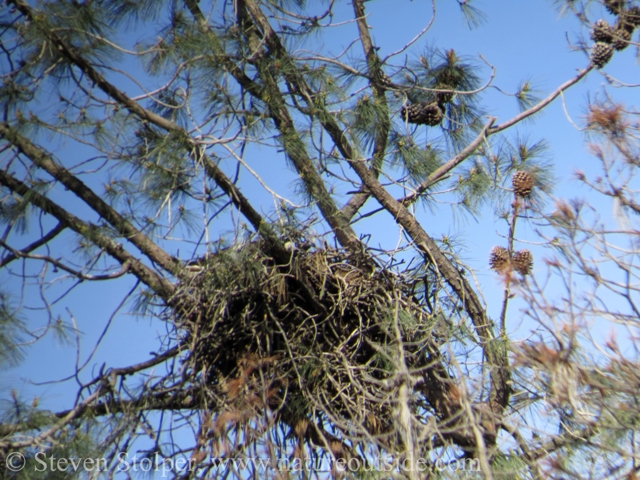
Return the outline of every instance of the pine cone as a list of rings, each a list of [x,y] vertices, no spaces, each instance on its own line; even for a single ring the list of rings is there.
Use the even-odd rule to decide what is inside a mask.
[[[519,251],[515,252],[512,263],[516,271],[517,271],[524,276],[530,274],[533,263],[533,256],[529,250],[524,249]]]
[[[410,123],[418,123],[419,116],[422,110],[421,104],[408,104],[403,106],[401,110],[401,114],[404,120]]]
[[[425,124],[431,126],[437,125],[444,119],[444,113],[436,103],[418,103],[416,104],[410,104],[402,107],[401,112],[402,117],[410,123],[419,124]]]
[[[612,14],[616,15],[620,14],[623,10],[625,2],[624,0],[604,0],[604,5],[608,12]]]
[[[393,86],[393,82],[389,76],[383,72],[382,72],[378,79],[380,86],[392,88]]]
[[[640,26],[640,6],[633,6],[629,8],[629,9],[625,11],[623,16],[626,24],[630,25],[634,27]]]
[[[490,268],[500,273],[501,273],[508,269],[510,264],[509,254],[507,250],[503,247],[499,246],[494,246],[491,251],[489,261]]]
[[[444,114],[442,110],[436,103],[432,103],[427,105],[423,108],[422,115],[425,124],[431,126],[435,126],[441,123],[444,117]]]
[[[451,92],[436,92],[435,98],[437,103],[441,105],[451,102],[455,93]],[[450,90],[454,90],[454,88],[446,84],[438,84],[435,88],[439,90]]]
[[[619,22],[618,22],[615,29],[613,31],[613,42],[611,43],[612,47],[616,50],[622,50],[628,46],[631,39],[631,33]]]
[[[626,13],[617,18],[619,19],[617,20],[615,28],[623,29],[630,34],[633,34],[634,30],[635,30],[636,26],[635,24],[631,22],[631,17],[627,17]]]
[[[523,197],[528,197],[531,193],[533,186],[533,178],[530,173],[523,171],[518,171],[513,175],[512,180],[512,185],[514,193],[518,196]]]
[[[605,64],[609,62],[612,57],[614,51],[613,46],[602,42],[598,42],[593,45],[591,52],[591,58],[593,65],[597,68],[602,68]]]
[[[606,20],[601,19],[595,22],[594,27],[591,31],[591,39],[596,42],[611,43],[613,39],[612,36],[612,29]]]

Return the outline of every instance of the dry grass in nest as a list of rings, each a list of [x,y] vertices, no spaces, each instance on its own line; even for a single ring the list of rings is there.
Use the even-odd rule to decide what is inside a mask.
[[[435,351],[432,319],[412,294],[411,286],[399,276],[385,270],[365,271],[344,251],[330,248],[295,250],[288,265],[278,265],[263,251],[258,241],[209,256],[202,264],[203,270],[180,285],[177,304],[181,305],[183,321],[179,326],[191,344],[191,353],[186,362],[191,375],[200,375],[208,402],[216,402],[218,411],[241,408],[277,412],[283,421],[299,432],[308,421],[316,422],[319,414],[352,436],[379,434],[392,430],[394,397],[390,394],[400,342],[404,346],[405,361],[413,368],[425,367],[429,351]]]

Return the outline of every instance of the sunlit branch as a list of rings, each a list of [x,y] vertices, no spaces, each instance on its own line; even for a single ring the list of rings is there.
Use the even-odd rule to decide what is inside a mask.
[[[535,105],[509,120],[489,129],[486,135],[491,135],[507,129],[540,111],[558,97],[561,93],[577,83],[589,73],[594,67],[591,65],[583,70],[579,70],[578,75],[562,84],[548,96]]]
[[[442,179],[454,168],[463,162],[467,158],[474,153],[479,146],[486,140],[487,135],[496,119],[495,117],[490,117],[482,130],[473,141],[468,144],[463,150],[433,172],[416,188],[414,192],[398,201],[405,205],[409,205],[419,198],[422,193]]]

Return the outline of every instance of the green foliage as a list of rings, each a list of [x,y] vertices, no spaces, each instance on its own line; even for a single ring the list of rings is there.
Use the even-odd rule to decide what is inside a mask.
[[[500,452],[496,454],[491,463],[493,470],[494,478],[502,480],[524,480],[531,477],[527,474],[528,467],[526,462],[517,454],[505,454]]]
[[[45,77],[47,81],[57,84],[61,81],[69,81],[73,78],[72,66],[69,60],[55,45],[55,41],[62,41],[73,48],[75,52],[95,62],[103,62],[118,59],[118,52],[103,41],[111,35],[111,30],[103,16],[98,2],[90,2],[87,6],[74,2],[44,2],[40,13],[33,17],[30,22],[16,22],[11,20],[11,14],[0,21],[7,28],[13,30],[15,42],[10,48],[19,48],[22,52],[20,76]],[[55,32],[55,40],[49,32]]]
[[[413,181],[421,181],[428,177],[431,173],[441,165],[440,157],[441,153],[438,149],[428,145],[424,148],[420,148],[415,142],[414,138],[410,135],[401,135],[392,131],[389,146],[391,157],[391,164],[402,166]]]
[[[458,178],[459,193],[465,206],[474,209],[489,200],[496,201],[498,208],[503,210],[508,209],[512,201],[512,178],[514,173],[518,171],[525,171],[532,175],[535,187],[528,201],[542,205],[546,195],[552,193],[554,180],[553,169],[549,153],[549,147],[544,140],[534,141],[525,136],[517,136],[512,140],[504,139],[489,145],[483,145],[478,151],[479,155],[473,157],[475,160],[474,164],[466,168]]]
[[[480,66],[472,59],[459,55],[453,50],[443,50],[435,48],[427,48],[417,61],[412,64],[412,74],[406,76],[405,85],[410,88],[406,94],[411,102],[438,102],[445,111],[445,118],[441,125],[446,141],[456,150],[464,147],[472,134],[481,128],[481,119],[483,115],[483,111],[479,104],[481,81],[479,76]]]
[[[0,291],[0,366],[15,365],[23,358],[22,349],[20,345],[24,340],[26,332],[22,319],[17,315],[17,308],[13,306],[9,296],[6,292]]]
[[[457,191],[461,198],[461,203],[472,212],[476,212],[478,207],[486,200],[486,194],[490,192],[491,179],[485,167],[480,161],[476,161],[474,165],[466,168],[463,173],[459,175],[458,180]]]
[[[85,459],[95,459],[95,471],[107,471],[108,466],[104,453],[95,442],[99,435],[92,420],[85,417],[82,421],[73,421],[58,429],[51,430],[49,435],[43,437],[38,445],[23,450],[24,466],[21,470],[2,478],[9,478],[18,480],[37,479],[54,479],[85,478],[87,471],[83,468],[86,464],[90,469],[93,463],[77,464]],[[24,435],[40,435],[44,432],[48,432],[60,419],[39,407],[39,401],[37,397],[27,403],[19,399],[17,393],[13,391],[10,399],[4,400],[1,408],[0,421],[3,426],[10,425],[14,431]],[[69,462],[65,463],[65,459],[76,461],[76,469]],[[58,459],[63,459],[62,463],[58,463]]]
[[[94,444],[95,432],[88,432],[82,428],[68,427],[58,432],[50,441],[50,447],[31,451],[25,457],[25,467],[16,476],[16,480],[46,479],[50,480],[83,479],[90,472],[95,473],[108,471],[108,459],[104,457],[103,452]],[[76,468],[71,461],[75,462]]]
[[[528,171],[534,178],[535,187],[533,191],[533,200],[538,201],[542,200],[543,193],[548,193],[552,192],[554,179],[552,167],[549,156],[549,147],[546,141],[542,140],[534,142],[525,137],[517,137],[513,143],[507,142],[504,149],[502,150],[503,156],[502,163],[504,166],[505,186],[510,187],[511,176],[516,171]]]
[[[467,0],[457,0],[461,10],[470,29],[471,28],[475,28],[480,26],[486,22],[487,18],[485,14],[481,10],[474,6],[473,1]]]
[[[182,134],[177,133],[162,134],[155,129],[147,126],[143,126],[135,132],[137,143],[130,149],[134,152],[128,160],[132,167],[132,171],[136,182],[131,184],[128,180],[114,181],[108,185],[112,195],[127,193],[126,201],[131,203],[136,195],[139,199],[136,204],[155,209],[166,203],[169,198],[176,200],[179,204],[192,193],[192,183],[197,174],[193,167],[193,163],[189,156],[189,144]]]
[[[5,225],[10,225],[19,233],[25,233],[29,227],[30,213],[33,211],[32,206],[27,199],[22,198],[13,195],[5,189],[1,189],[3,195],[0,201],[0,222]]]
[[[125,0],[105,0],[91,3],[99,3],[103,10],[107,20],[112,27],[121,26],[125,28],[138,26],[140,23],[153,22],[157,20],[161,10],[164,8],[167,2],[160,0],[139,0],[135,1]]]
[[[526,110],[530,108],[540,101],[540,91],[532,84],[530,80],[526,80],[521,82],[518,87],[515,97],[517,101],[519,108],[521,112]]]
[[[387,105],[381,104],[375,99],[366,94],[357,100],[353,113],[354,117],[351,127],[355,133],[364,149],[370,152],[374,145],[378,134],[388,130],[390,126],[389,113]]]
[[[185,108],[186,104],[186,89],[183,87],[175,86],[173,90],[163,90],[158,96],[158,97],[150,107],[150,111],[153,111],[179,125],[186,126],[188,119],[188,114]]]

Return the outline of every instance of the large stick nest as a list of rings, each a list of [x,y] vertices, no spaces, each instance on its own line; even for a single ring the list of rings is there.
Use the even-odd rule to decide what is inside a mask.
[[[224,250],[201,259],[199,272],[191,274],[180,286],[176,304],[181,305],[181,327],[192,346],[187,361],[190,373],[203,383],[207,404],[217,411],[227,410],[234,401],[279,413],[282,419],[302,437],[309,422],[329,421],[351,438],[375,435],[382,437],[393,430],[394,406],[401,346],[405,364],[413,369],[426,368],[435,353],[434,321],[413,293],[413,282],[384,269],[370,270],[358,267],[354,258],[341,250],[330,248],[294,249],[288,265],[279,265],[266,253],[262,242],[252,242]]]

